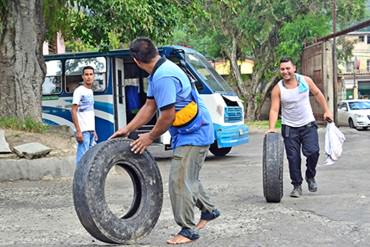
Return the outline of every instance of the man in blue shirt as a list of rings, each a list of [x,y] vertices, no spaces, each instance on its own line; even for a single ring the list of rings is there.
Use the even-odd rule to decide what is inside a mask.
[[[211,118],[202,100],[198,97],[198,93],[183,70],[172,62],[160,56],[156,47],[150,39],[142,37],[134,40],[130,46],[130,53],[135,63],[142,69],[150,74],[146,102],[132,121],[115,132],[111,137],[126,136],[151,120],[155,113],[159,110],[160,115],[153,129],[148,133],[140,135],[131,145],[133,153],[143,153],[145,149],[169,129],[172,139],[172,146],[174,150],[174,156],[171,164],[169,182],[169,192],[175,221],[181,228],[180,232],[174,237],[168,240],[167,244],[176,244],[189,243],[199,238],[199,232],[209,221],[218,217],[220,213],[210,201],[203,188],[199,178],[199,173],[208,152],[209,145],[214,142],[214,132]],[[201,209],[201,218],[197,225],[194,221],[194,205]]]

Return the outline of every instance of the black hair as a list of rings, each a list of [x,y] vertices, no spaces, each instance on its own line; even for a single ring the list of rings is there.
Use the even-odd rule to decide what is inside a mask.
[[[137,60],[144,63],[148,63],[155,57],[159,54],[157,49],[153,42],[149,38],[145,37],[139,37],[137,38],[131,42],[129,49],[130,51],[130,55]]]
[[[280,64],[282,63],[291,62],[294,66],[294,64],[293,60],[289,57],[285,56],[286,57],[282,57],[280,60]]]
[[[83,66],[82,73],[83,75],[85,71],[85,70],[90,69],[94,72],[93,73],[95,72],[93,67],[91,66],[85,66],[84,68]]]

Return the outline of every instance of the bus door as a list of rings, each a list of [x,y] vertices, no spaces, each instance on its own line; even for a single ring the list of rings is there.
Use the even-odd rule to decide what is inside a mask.
[[[131,121],[136,115],[140,109],[145,103],[146,99],[147,86],[147,82],[149,74],[143,70],[139,68],[129,55],[128,57],[124,57],[124,84],[126,99],[126,113],[127,123]],[[137,130],[133,133],[131,133],[129,137],[133,139],[137,138],[139,134],[146,133],[152,129],[156,122],[157,116],[154,116],[148,123]],[[159,143],[159,139],[154,141]]]
[[[115,119],[115,130],[126,125],[127,124],[126,113],[126,105],[124,81],[124,68],[123,59],[121,58],[115,58],[115,79],[113,80],[114,84],[114,100],[115,100],[114,104],[115,114],[114,113]]]

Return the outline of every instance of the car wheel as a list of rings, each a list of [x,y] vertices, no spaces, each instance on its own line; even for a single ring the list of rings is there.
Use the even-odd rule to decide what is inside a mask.
[[[353,121],[350,117],[349,119],[348,121],[349,125],[350,128],[355,128]]]
[[[162,181],[160,171],[153,157],[146,151],[142,154],[134,154],[131,150],[130,141],[120,138],[118,138],[97,144],[87,152],[82,158],[79,165],[75,171],[73,185],[73,194],[74,204],[78,217],[85,228],[91,235],[100,240],[107,243],[126,244],[132,243],[146,235],[152,230],[158,219],[161,211],[163,196],[163,192]],[[110,210],[105,197],[105,183],[109,170],[116,165],[122,167],[129,175],[133,184],[134,195],[131,206],[124,216],[117,216]]]
[[[209,147],[210,152],[216,156],[224,156],[230,152],[232,148],[231,147],[219,148],[216,140],[212,145],[211,143],[210,149]]]

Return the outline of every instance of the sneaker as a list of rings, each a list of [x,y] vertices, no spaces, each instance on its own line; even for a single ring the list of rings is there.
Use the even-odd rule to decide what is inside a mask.
[[[306,179],[308,186],[308,190],[311,192],[316,192],[318,188],[317,184],[314,178],[306,178]]]
[[[302,190],[301,185],[296,185],[290,194],[291,197],[299,198],[302,194]]]

